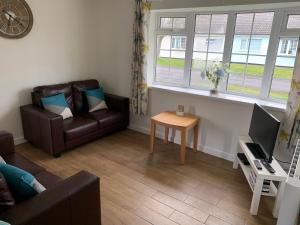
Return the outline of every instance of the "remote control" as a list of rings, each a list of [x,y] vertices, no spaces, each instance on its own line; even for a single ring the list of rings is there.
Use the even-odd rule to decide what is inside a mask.
[[[261,162],[268,171],[273,174],[274,172],[275,174],[275,171],[267,161],[263,160],[261,160]]]
[[[254,163],[256,167],[258,170],[262,170],[262,167],[260,162],[258,161],[260,160],[254,160]]]

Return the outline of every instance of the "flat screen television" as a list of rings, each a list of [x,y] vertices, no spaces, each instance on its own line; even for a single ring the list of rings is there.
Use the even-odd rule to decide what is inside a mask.
[[[269,163],[271,163],[274,149],[279,129],[280,125],[280,121],[278,120],[272,115],[259,105],[255,104],[254,107],[249,131],[249,135],[254,143],[247,145],[256,158],[261,158],[265,160]]]

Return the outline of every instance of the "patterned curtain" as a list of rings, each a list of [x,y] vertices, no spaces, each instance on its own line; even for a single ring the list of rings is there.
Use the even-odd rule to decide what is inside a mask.
[[[147,115],[148,107],[148,90],[146,78],[147,64],[147,59],[146,55],[149,49],[148,44],[148,33],[150,13],[151,4],[146,0],[135,0],[136,8],[135,12],[134,31],[133,29],[134,35],[133,58],[132,69],[132,91],[131,102],[132,110],[135,114],[140,115]]]
[[[297,139],[300,138],[300,41],[298,47],[294,73],[291,85],[291,90],[289,96],[286,113],[281,125],[279,133],[279,137],[277,142],[277,146],[279,151],[288,153],[290,157],[292,156],[296,145]]]

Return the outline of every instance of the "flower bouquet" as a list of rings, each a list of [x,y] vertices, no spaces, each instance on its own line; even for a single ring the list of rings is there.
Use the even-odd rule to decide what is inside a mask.
[[[226,65],[218,61],[213,61],[212,63],[208,64],[206,70],[201,73],[202,80],[203,79],[205,79],[205,77],[212,83],[213,87],[214,88],[210,90],[211,94],[216,94],[218,91],[218,87],[221,81],[226,77],[228,72],[227,71],[228,65]]]

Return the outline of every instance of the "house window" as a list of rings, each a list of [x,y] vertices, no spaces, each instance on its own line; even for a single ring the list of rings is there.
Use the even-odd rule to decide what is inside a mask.
[[[196,18],[195,29],[194,42],[192,62],[191,74],[191,78],[190,85],[193,86],[207,89],[211,86],[208,81],[205,77],[201,76],[210,64],[214,61],[223,61],[223,56],[226,30],[227,26],[227,22],[228,14],[210,14],[208,15],[197,15]]]
[[[286,9],[250,11],[229,11],[220,13],[170,12],[155,12],[156,22],[155,39],[156,43],[155,48],[154,82],[162,85],[177,86],[207,90],[211,89],[212,85],[203,74],[215,60],[230,66],[229,73],[220,86],[219,91],[236,95],[249,96],[265,100],[286,102],[290,88],[300,33],[300,9],[295,8],[290,11]]]
[[[280,45],[281,46],[280,50],[280,54],[286,54],[288,45],[288,42],[290,41],[286,40],[281,40]]]
[[[176,37],[172,37],[172,49],[179,49],[184,50],[186,47],[186,37],[180,37],[176,36],[178,37],[174,36]]]
[[[287,29],[300,29],[300,14],[298,15],[290,15],[288,16]]]
[[[280,45],[279,43],[280,49],[280,50],[279,54],[282,55],[296,56],[298,41],[299,40],[291,39],[280,39]]]
[[[247,39],[241,39],[240,49],[241,53],[243,51],[247,51],[248,47],[249,40]]]

